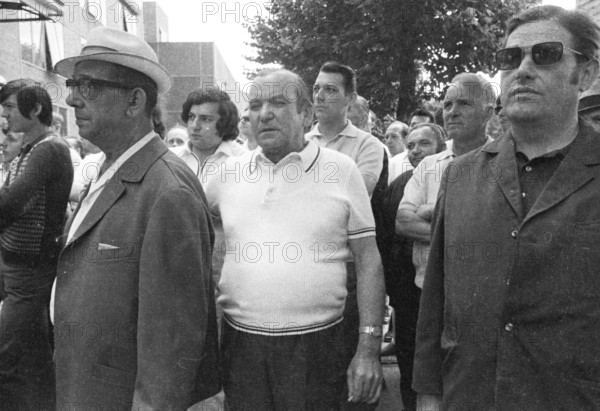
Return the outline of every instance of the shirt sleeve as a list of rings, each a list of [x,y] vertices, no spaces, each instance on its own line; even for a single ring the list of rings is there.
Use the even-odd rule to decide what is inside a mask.
[[[214,315],[214,294],[210,272],[211,251],[210,224],[199,195],[188,188],[178,187],[163,192],[151,209],[140,255],[137,338],[138,367],[134,398],[143,409],[163,410],[170,409],[186,409],[197,400],[196,395],[205,355],[210,355],[207,351],[210,327],[217,327]]]
[[[375,137],[370,136],[361,147],[357,159],[357,165],[367,189],[368,195],[371,196],[378,181],[383,168],[383,155],[384,149],[379,141]]]
[[[404,191],[404,195],[399,205],[398,209],[415,210],[426,203],[426,185],[423,179],[423,171],[426,167],[423,159],[414,170],[412,176],[406,185]]]
[[[350,211],[348,222],[348,235],[349,239],[354,239],[371,236],[375,236],[375,222],[368,194],[365,186],[361,181],[361,176],[357,167],[355,164],[348,162],[350,169],[345,187]]]

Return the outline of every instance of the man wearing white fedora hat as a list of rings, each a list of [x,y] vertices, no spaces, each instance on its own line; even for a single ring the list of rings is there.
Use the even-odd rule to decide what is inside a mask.
[[[72,404],[104,410],[139,409],[183,410],[220,390],[214,294],[210,271],[213,231],[206,208],[204,194],[197,178],[182,161],[168,149],[153,131],[151,116],[159,94],[169,90],[171,83],[170,75],[157,61],[156,55],[147,43],[132,34],[102,27],[92,31],[80,55],[62,60],[56,66],[57,72],[66,77],[70,93],[66,102],[73,107],[80,135],[104,151],[99,177],[91,182],[65,231],[66,244],[59,258],[55,302],[55,353],[57,384],[57,405],[60,410]]]

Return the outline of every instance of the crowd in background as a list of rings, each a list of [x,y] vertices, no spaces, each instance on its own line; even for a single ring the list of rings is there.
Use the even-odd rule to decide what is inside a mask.
[[[600,405],[600,343],[596,327],[600,325],[598,264],[600,131],[599,28],[580,13],[546,5],[509,21],[504,47],[496,53],[502,92],[477,73],[460,73],[449,82],[440,103],[424,103],[402,121],[389,115],[380,120],[369,108],[368,96],[359,96],[355,70],[342,62],[324,61],[310,87],[297,74],[282,68],[259,71],[241,112],[228,94],[214,87],[191,90],[182,105],[179,124],[165,127],[157,96],[170,90],[171,78],[147,43],[131,34],[105,28],[94,29],[80,55],[60,60],[55,69],[67,78],[68,104],[74,108],[80,135],[63,135],[64,118],[55,112],[43,86],[28,79],[14,79],[1,87],[0,252],[0,409],[47,410],[75,403],[102,409],[185,409],[224,390],[226,410],[375,410],[383,388],[380,354],[391,341],[401,375],[400,388],[404,410],[473,409],[597,409]]]

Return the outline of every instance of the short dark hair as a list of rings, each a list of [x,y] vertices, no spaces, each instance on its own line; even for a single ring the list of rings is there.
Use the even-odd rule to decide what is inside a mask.
[[[357,87],[356,74],[354,70],[350,66],[346,65],[333,61],[328,61],[323,64],[320,69],[320,72],[329,73],[336,73],[341,74],[344,80],[344,88],[346,94],[350,94],[356,91]]]
[[[11,95],[16,94],[20,90],[26,86],[29,85],[35,84],[35,81],[31,79],[17,79],[7,82],[0,90],[0,104],[4,103]]]
[[[445,143],[448,137],[446,131],[440,126],[434,123],[421,123],[414,126],[408,133],[407,138],[416,130],[423,128],[428,128],[432,130],[435,135],[436,141],[438,144],[436,149],[436,153],[443,151],[445,148]]]
[[[505,43],[512,32],[519,27],[525,24],[541,21],[555,21],[572,35],[574,40],[574,49],[586,57],[577,55],[577,61],[581,62],[585,61],[585,57],[588,59],[596,58],[600,41],[599,27],[589,17],[577,10],[566,10],[557,6],[546,5],[533,7],[526,10],[509,20],[507,24]]]
[[[216,87],[199,88],[191,92],[188,96],[186,100],[182,105],[181,119],[187,124],[189,116],[192,106],[207,103],[219,103],[218,113],[220,117],[216,125],[217,130],[223,141],[235,140],[239,133],[238,127],[239,119],[239,114],[236,106],[231,100],[229,95]]]
[[[412,112],[409,117],[409,124],[412,119],[412,118],[416,116],[421,117],[428,117],[431,123],[432,123],[436,124],[434,114],[429,111],[421,107],[419,107]]]
[[[31,119],[31,112],[35,110],[38,104],[42,109],[37,117],[41,124],[48,126],[52,126],[52,115],[53,115],[51,98],[48,92],[41,84],[29,79],[17,79],[9,82],[0,90],[0,103],[4,103],[11,95],[16,95],[17,107],[20,113],[23,117]]]
[[[154,111],[158,103],[158,91],[157,84],[148,76],[136,70],[113,63],[115,80],[111,79],[111,81],[115,81],[119,83],[128,85],[132,88],[140,88],[145,92],[146,96],[145,112],[148,116],[152,117]]]

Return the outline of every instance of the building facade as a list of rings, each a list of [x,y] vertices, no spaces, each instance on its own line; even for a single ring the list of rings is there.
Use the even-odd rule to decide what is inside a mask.
[[[129,0],[81,0],[48,2],[47,0],[21,0],[21,4],[26,4],[42,17],[50,17],[50,20],[29,20],[32,14],[24,10],[3,9],[0,18],[0,74],[7,81],[18,78],[30,78],[42,83],[52,97],[55,111],[60,113],[66,121],[62,131],[66,135],[78,135],[73,110],[64,102],[68,94],[65,84],[65,79],[53,71],[54,64],[66,56],[78,55],[86,40],[88,34],[92,29],[101,25],[131,32],[143,37],[142,3]],[[49,3],[57,10],[50,14]]]
[[[173,78],[173,86],[161,103],[165,125],[169,128],[181,123],[180,117],[182,105],[191,91],[198,88],[220,88],[228,93],[239,109],[243,109],[243,101],[239,84],[235,79],[217,47],[213,42],[169,42],[168,25],[168,17],[156,2],[144,2],[143,6],[145,39],[153,48],[157,54],[160,62],[171,74]]]
[[[228,93],[240,111],[243,107],[243,100],[239,84],[231,73],[219,51],[213,42],[176,42],[172,43],[150,43],[156,52],[160,61],[172,75],[174,85],[161,103],[165,125],[169,128],[181,123],[180,116],[183,103],[191,91],[198,88],[208,89],[217,87]]]
[[[139,0],[0,0],[0,76],[7,81],[19,78],[29,78],[42,82],[52,97],[55,111],[60,113],[65,120],[63,135],[78,135],[78,130],[75,122],[74,111],[65,102],[68,92],[65,86],[65,79],[53,71],[54,64],[65,57],[77,55],[85,44],[88,32],[101,25],[112,28],[131,32],[145,39],[157,53],[159,60],[173,76],[173,88],[161,101],[165,125],[169,128],[178,124],[182,104],[191,90],[201,87],[219,87],[228,92],[241,109],[242,107],[241,91],[215,44],[210,42],[168,43],[168,17],[156,2],[143,2]]]

